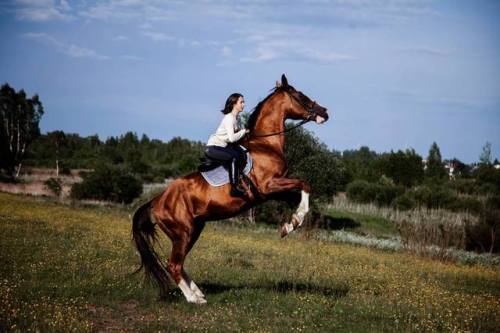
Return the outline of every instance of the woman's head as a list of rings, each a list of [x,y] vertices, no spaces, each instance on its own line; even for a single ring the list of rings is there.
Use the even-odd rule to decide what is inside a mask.
[[[238,93],[233,93],[227,98],[224,109],[220,111],[225,114],[231,113],[236,104],[237,108],[241,108],[240,113],[243,109],[244,105],[244,99],[242,94]]]

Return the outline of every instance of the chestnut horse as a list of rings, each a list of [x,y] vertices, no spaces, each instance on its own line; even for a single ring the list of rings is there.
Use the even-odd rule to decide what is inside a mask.
[[[230,218],[248,209],[269,199],[283,199],[298,193],[300,197],[300,203],[290,222],[283,225],[280,231],[282,237],[299,227],[309,209],[309,200],[310,186],[303,180],[286,178],[287,169],[284,157],[284,136],[286,119],[302,120],[301,124],[311,120],[321,123],[328,119],[327,109],[321,106],[288,84],[285,74],[273,92],[257,105],[249,119],[250,134],[241,142],[250,152],[253,159],[253,167],[249,176],[256,188],[255,195],[249,193],[247,197],[230,197],[230,185],[211,187],[197,171],[171,183],[163,193],[138,208],[133,217],[133,239],[141,258],[141,266],[139,270],[144,267],[147,275],[154,277],[160,287],[161,295],[165,296],[168,289],[169,275],[173,279],[189,302],[200,304],[206,303],[205,295],[189,277],[183,267],[185,258],[199,237],[207,221]],[[172,248],[169,260],[164,264],[154,249],[156,225],[169,237],[172,243]]]

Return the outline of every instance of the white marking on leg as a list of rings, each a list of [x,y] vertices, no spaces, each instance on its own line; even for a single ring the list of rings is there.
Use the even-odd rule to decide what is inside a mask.
[[[194,292],[198,297],[205,298],[205,296],[203,293],[189,276],[185,270],[182,271],[183,276],[190,288],[192,292]]]
[[[205,299],[196,295],[191,289],[186,281],[182,278],[178,285],[181,290],[183,293],[187,301],[191,303],[202,304],[206,303]]]
[[[304,220],[305,216],[309,210],[309,193],[306,192],[302,190],[301,193],[301,201],[296,211],[296,214],[299,220],[299,222],[298,226],[299,228],[302,224]]]

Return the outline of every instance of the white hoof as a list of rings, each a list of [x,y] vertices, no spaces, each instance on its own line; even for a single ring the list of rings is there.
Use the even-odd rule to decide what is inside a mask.
[[[203,297],[198,297],[198,296],[188,300],[189,303],[198,304],[198,305],[205,304],[207,303],[206,299]]]
[[[291,223],[286,223],[281,226],[279,231],[280,233],[281,238],[283,238],[288,235],[288,234],[294,230],[293,224]]]

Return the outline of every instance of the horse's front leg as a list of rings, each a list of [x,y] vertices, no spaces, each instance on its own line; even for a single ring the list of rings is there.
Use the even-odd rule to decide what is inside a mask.
[[[309,199],[310,187],[308,183],[304,181],[298,179],[278,178],[274,178],[267,184],[266,189],[266,194],[277,193],[285,193],[294,190],[301,190],[301,200],[296,211],[292,216],[291,222],[286,223],[280,227],[280,233],[281,237],[285,237],[291,232],[295,230],[302,225],[306,215],[309,210]]]

